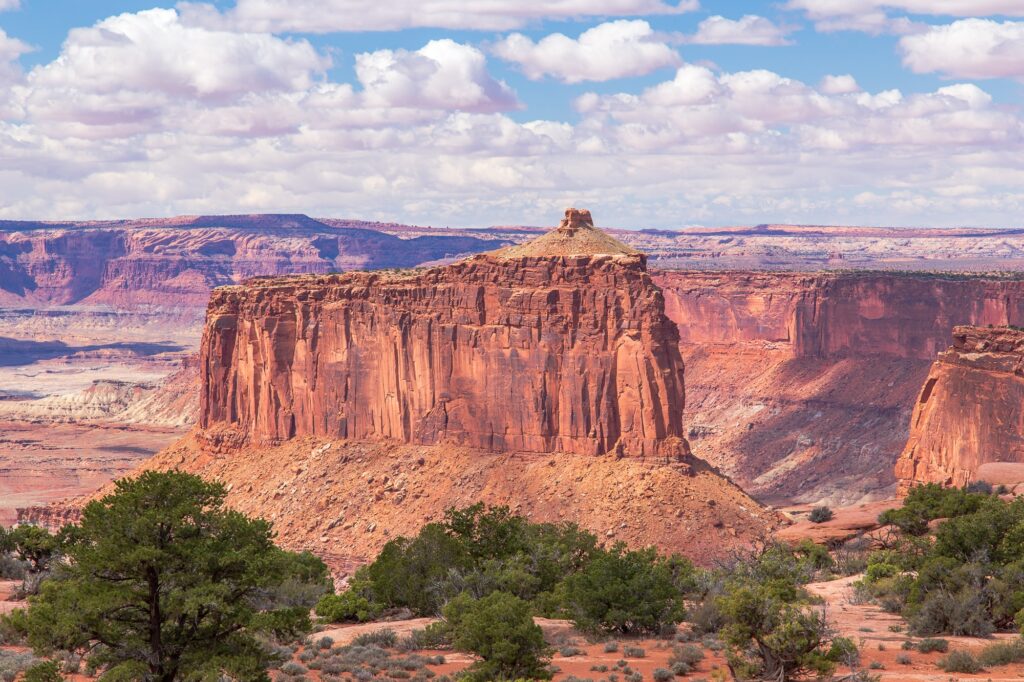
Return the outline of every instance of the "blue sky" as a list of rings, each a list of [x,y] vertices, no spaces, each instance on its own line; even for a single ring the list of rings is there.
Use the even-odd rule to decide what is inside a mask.
[[[0,218],[69,218],[282,211],[456,225],[549,222],[565,203],[587,204],[602,223],[641,227],[778,222],[860,224],[1017,226],[1024,199],[1022,88],[1024,77],[1024,3],[1017,0],[797,0],[734,2],[719,0],[481,0],[472,4],[448,0],[248,0],[208,3],[0,0]]]

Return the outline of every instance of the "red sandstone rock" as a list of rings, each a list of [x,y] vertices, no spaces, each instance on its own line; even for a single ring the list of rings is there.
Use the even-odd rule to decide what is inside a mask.
[[[201,427],[222,436],[226,428],[243,441],[272,444],[298,436],[362,439],[390,439],[419,444],[446,442],[497,451],[682,456],[689,454],[682,427],[683,373],[676,326],[665,316],[663,297],[646,272],[646,259],[592,227],[588,213],[569,211],[561,227],[534,242],[418,273],[370,273],[258,280],[213,292],[201,349]]]
[[[837,273],[689,272],[657,271],[652,277],[665,293],[667,315],[680,325],[681,341],[695,343],[733,343],[753,340],[789,343],[795,357],[822,357],[881,355],[931,360],[949,345],[951,329],[957,324],[992,325],[1024,325],[1024,281],[1002,277],[950,277],[928,273]]]
[[[911,421],[910,437],[895,467],[901,494],[914,484],[932,482],[948,485],[961,486],[975,479],[980,465],[997,462],[1024,463],[1024,333],[1010,328],[955,327],[953,345],[935,361],[918,399]]]

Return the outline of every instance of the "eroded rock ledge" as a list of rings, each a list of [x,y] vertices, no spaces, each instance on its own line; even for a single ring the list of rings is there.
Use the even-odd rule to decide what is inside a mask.
[[[954,330],[952,346],[935,361],[920,393],[911,421],[911,432],[907,444],[896,465],[896,473],[901,493],[914,484],[931,482],[960,486],[977,479],[978,468],[996,463],[1024,465],[1024,331],[1003,327],[958,326]]]

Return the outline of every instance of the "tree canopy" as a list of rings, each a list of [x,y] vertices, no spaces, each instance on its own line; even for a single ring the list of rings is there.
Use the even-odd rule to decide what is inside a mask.
[[[23,622],[30,643],[39,653],[61,650],[83,651],[92,665],[106,670],[105,679],[143,679],[157,681],[215,679],[222,674],[242,680],[265,680],[270,657],[258,638],[264,632],[300,631],[309,627],[308,609],[331,584],[325,565],[310,555],[290,553],[275,546],[270,523],[225,508],[225,487],[188,474],[173,472],[146,472],[136,478],[117,481],[113,494],[85,505],[79,524],[62,530],[65,560],[42,585],[41,594],[31,599]],[[306,604],[278,594],[283,585],[306,584]]]

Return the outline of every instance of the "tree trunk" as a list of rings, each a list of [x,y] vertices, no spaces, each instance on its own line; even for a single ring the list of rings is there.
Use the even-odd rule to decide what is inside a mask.
[[[162,617],[160,605],[159,577],[155,569],[151,567],[147,569],[149,613],[149,637],[150,657],[149,666],[152,677],[160,682],[171,682],[173,678],[173,671],[168,678],[169,671],[165,670],[162,640]]]

